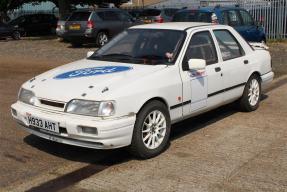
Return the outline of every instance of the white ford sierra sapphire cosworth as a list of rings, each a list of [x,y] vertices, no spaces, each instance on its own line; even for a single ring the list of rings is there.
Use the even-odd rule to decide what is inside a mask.
[[[18,101],[11,106],[14,119],[26,130],[34,135],[54,141],[84,147],[102,149],[117,148],[127,146],[134,155],[140,158],[149,158],[160,154],[167,146],[169,139],[171,124],[202,113],[236,100],[243,111],[252,111],[257,109],[259,105],[262,86],[272,81],[274,75],[272,71],[270,53],[262,46],[250,46],[232,27],[221,25],[214,25],[206,23],[164,23],[135,26],[121,33],[96,52],[88,52],[88,58],[58,67],[35,77],[23,84],[19,92]]]

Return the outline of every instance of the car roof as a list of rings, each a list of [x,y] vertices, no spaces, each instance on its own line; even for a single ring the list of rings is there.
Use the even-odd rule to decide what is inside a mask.
[[[177,30],[181,30],[183,31],[188,29],[189,28],[195,27],[208,26],[215,25],[211,23],[197,22],[168,22],[166,23],[154,23],[152,24],[138,25],[130,28],[135,29],[164,29]]]

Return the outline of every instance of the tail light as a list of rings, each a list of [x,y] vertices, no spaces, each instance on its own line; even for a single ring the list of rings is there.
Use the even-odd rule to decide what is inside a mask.
[[[157,16],[159,17],[156,17],[155,22],[159,23],[163,23],[164,21],[164,20],[161,16]]]
[[[87,23],[87,28],[90,29],[94,28],[95,24],[94,26],[94,22],[89,20]]]

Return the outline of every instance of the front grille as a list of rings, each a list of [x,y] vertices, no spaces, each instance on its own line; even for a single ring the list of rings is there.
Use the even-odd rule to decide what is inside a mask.
[[[41,104],[54,107],[63,108],[64,108],[65,104],[63,103],[53,101],[43,100],[45,99],[40,99]]]

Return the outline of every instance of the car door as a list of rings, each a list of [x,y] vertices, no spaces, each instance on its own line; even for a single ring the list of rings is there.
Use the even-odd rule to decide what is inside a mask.
[[[134,25],[135,24],[134,20],[135,21],[130,15],[124,12],[119,12],[119,15],[122,22],[123,28],[123,30],[130,27]]]
[[[183,95],[190,95],[190,108],[189,113],[193,114],[192,113],[216,106],[223,102],[223,94],[219,91],[223,89],[223,79],[221,75],[221,64],[218,60],[217,53],[214,42],[213,38],[209,30],[203,30],[194,32],[191,38],[184,57],[183,62],[183,80],[189,82],[189,88],[186,88],[190,93],[191,94],[185,93]],[[206,68],[204,73],[198,73],[195,71],[189,71],[188,66],[188,59],[204,59],[206,62]],[[184,115],[188,112],[184,109]]]
[[[240,13],[236,10],[231,9],[233,10],[228,10],[223,12],[224,24],[226,24],[226,18],[227,20],[227,24],[231,26],[245,38],[244,34],[245,28],[246,27],[242,26],[241,20],[239,14]]]
[[[122,22],[119,14],[118,11],[105,11],[105,23],[106,21],[109,29],[109,33],[112,37],[113,36],[123,31],[124,29],[123,22]]]
[[[242,25],[240,26],[238,26],[238,30],[241,31],[241,35],[248,41],[254,41],[256,42],[260,40],[260,34],[261,34],[259,29],[256,25],[253,18],[247,11],[243,10],[239,10],[239,13],[241,20]]]
[[[227,102],[241,96],[247,77],[249,69],[248,64],[249,62],[242,47],[235,37],[232,32],[227,29],[217,29],[213,31],[214,35],[219,46],[220,51],[222,60],[222,71],[224,86],[224,101]]]

